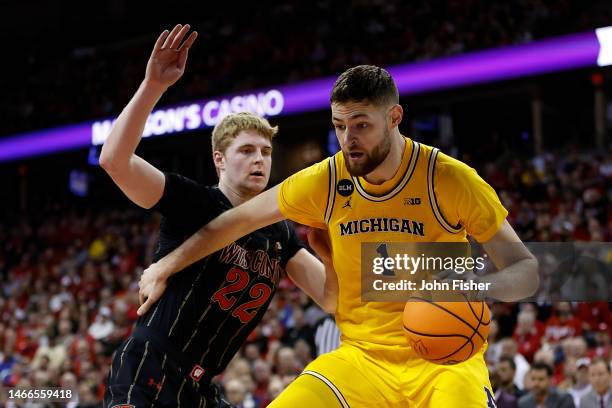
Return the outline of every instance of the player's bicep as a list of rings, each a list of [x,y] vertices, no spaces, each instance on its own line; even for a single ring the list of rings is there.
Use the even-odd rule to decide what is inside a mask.
[[[456,229],[465,228],[466,232],[480,242],[487,242],[500,228],[508,213],[501,203],[495,191],[485,180],[480,177],[476,171],[463,163],[439,153],[436,165],[436,173],[434,188],[444,219],[448,219],[447,228],[452,231],[452,227]]]
[[[124,193],[133,202],[141,207],[148,209],[154,206],[160,199],[164,191],[165,181],[165,176],[161,171],[140,157],[133,155],[129,161],[126,167],[116,171],[109,171],[108,173],[115,183]]]

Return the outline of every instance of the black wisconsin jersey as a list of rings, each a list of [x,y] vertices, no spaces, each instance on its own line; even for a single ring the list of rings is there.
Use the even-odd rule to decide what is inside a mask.
[[[174,275],[168,281],[168,287],[158,302],[151,307],[148,312],[137,321],[136,325],[149,327],[167,338],[177,352],[182,353],[185,362],[203,367],[205,377],[210,378],[223,370],[265,313],[280,280],[285,274],[286,263],[302,246],[290,224],[283,221],[251,233],[217,252]],[[156,261],[174,249],[204,225],[233,206],[226,196],[216,187],[203,186],[185,177],[174,174],[166,174],[165,192],[154,208],[163,215],[160,230],[160,241],[155,257]]]

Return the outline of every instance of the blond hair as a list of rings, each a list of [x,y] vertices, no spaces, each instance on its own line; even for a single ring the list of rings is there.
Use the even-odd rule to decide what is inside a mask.
[[[265,137],[271,142],[278,131],[278,126],[272,127],[268,121],[264,118],[249,112],[231,113],[222,119],[214,128],[212,134],[212,150],[224,153],[227,148],[241,131],[250,130],[255,131]]]

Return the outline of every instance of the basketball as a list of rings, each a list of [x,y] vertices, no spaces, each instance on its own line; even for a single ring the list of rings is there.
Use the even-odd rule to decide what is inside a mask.
[[[467,360],[480,350],[488,335],[491,315],[488,307],[485,302],[480,301],[464,302],[434,302],[421,298],[412,298],[405,305],[403,317],[403,325],[410,345],[420,357],[433,363],[447,365],[451,365],[463,362]]]

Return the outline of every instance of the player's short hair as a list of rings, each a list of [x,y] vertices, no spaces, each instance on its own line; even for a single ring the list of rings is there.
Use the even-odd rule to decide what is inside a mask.
[[[541,362],[534,362],[531,367],[530,371],[545,371],[547,375],[547,377],[552,377],[553,371],[552,367],[548,364]]]
[[[332,90],[330,99],[330,103],[359,102],[366,100],[371,103],[378,106],[399,104],[399,94],[395,82],[389,73],[384,69],[380,67],[371,65],[360,65],[351,68],[342,73],[338,78],[335,83]]]
[[[212,151],[217,151],[224,152],[231,143],[241,131],[250,130],[257,132],[271,141],[279,131],[277,126],[271,126],[267,119],[249,112],[231,113],[217,123],[212,132]]]

